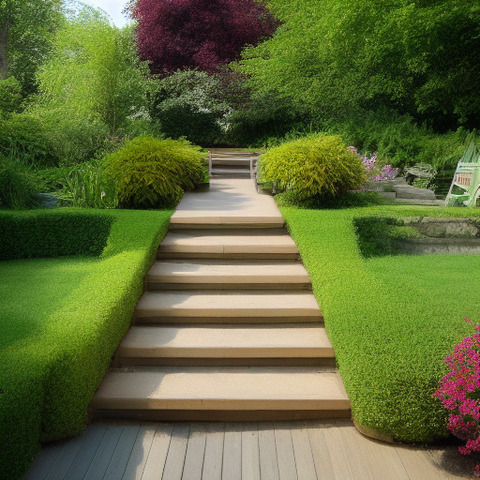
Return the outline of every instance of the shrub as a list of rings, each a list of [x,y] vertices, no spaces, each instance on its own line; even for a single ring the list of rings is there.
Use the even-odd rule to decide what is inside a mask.
[[[73,213],[60,211],[32,212],[28,215],[23,212],[15,213],[0,213],[0,260],[7,260],[23,258],[38,258],[80,255],[100,255],[106,245],[112,222],[112,217],[98,215],[94,216],[82,213]]]
[[[17,112],[20,110],[23,99],[22,94],[22,88],[19,82],[13,77],[10,77],[4,80],[0,80],[0,114],[4,116],[11,113]]]
[[[185,190],[191,190],[202,181],[204,176],[202,162],[205,154],[200,151],[200,147],[195,146],[184,140],[160,140],[146,136],[137,138],[129,142],[118,151],[106,157],[106,173],[115,180],[119,204],[120,208],[159,208],[173,206],[180,200]]]
[[[307,197],[319,194],[333,196],[361,186],[365,179],[365,174],[359,157],[348,149],[339,136],[312,135],[297,140],[285,143],[278,147],[271,149],[265,154],[261,156],[260,165],[261,178],[265,181],[275,182],[282,188],[295,190],[299,196]]]
[[[33,117],[25,113],[12,115],[9,119],[0,120],[0,152],[7,156],[13,154],[26,162],[40,166],[53,166],[58,165],[60,159],[56,154],[53,143],[46,132],[40,120]]]
[[[466,441],[466,445],[459,448],[460,453],[467,455],[475,452],[480,453],[480,325],[476,325],[474,333],[455,346],[454,351],[444,359],[450,371],[441,380],[439,387],[434,396],[440,399],[445,408],[451,412],[447,426],[448,430],[461,440]],[[477,478],[480,478],[480,465],[477,465],[476,470]],[[467,323],[471,323],[471,319],[466,319]]]
[[[37,194],[37,185],[31,172],[29,167],[22,162],[11,157],[5,157],[0,154],[0,208],[23,209],[33,208],[39,205],[39,200]]]

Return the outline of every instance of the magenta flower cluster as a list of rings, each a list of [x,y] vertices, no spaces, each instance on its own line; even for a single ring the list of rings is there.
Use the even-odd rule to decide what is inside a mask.
[[[363,166],[367,175],[368,180],[373,181],[393,180],[397,176],[398,170],[393,168],[391,165],[384,165],[381,169],[377,163],[377,156],[375,153],[370,157],[363,155],[359,154],[357,148],[353,146],[349,146],[347,149],[357,154],[361,158]]]
[[[466,442],[465,446],[459,448],[460,453],[467,455],[475,452],[480,453],[480,325],[474,325],[475,333],[468,337],[464,338],[462,342],[454,347],[454,352],[445,358],[449,371],[446,376],[442,378],[439,388],[433,395],[439,398],[447,409],[451,411],[447,427],[455,436]],[[480,465],[476,465],[476,476],[480,479]],[[467,323],[471,323],[471,319],[466,319]]]

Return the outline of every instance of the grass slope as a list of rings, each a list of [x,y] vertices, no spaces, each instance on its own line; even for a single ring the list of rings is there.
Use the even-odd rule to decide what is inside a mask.
[[[172,211],[91,211],[90,215],[111,215],[114,219],[107,244],[101,256],[96,258],[68,257],[54,259],[16,260],[0,262],[0,296],[3,300],[0,315],[0,363],[2,367],[0,385],[2,393],[0,397],[0,471],[8,478],[17,478],[25,471],[38,450],[40,441],[47,441],[75,435],[84,429],[87,421],[87,409],[91,399],[109,365],[111,357],[129,327],[133,310],[143,290],[143,277],[153,261],[158,244],[166,232]],[[74,214],[79,211],[66,209]]]
[[[315,295],[324,313],[326,328],[335,350],[340,372],[352,404],[353,417],[359,426],[371,428],[389,435],[400,441],[415,442],[429,442],[446,436],[446,411],[432,395],[445,371],[444,358],[470,330],[463,320],[468,315],[477,321],[480,313],[480,258],[476,256],[457,256],[437,255],[417,257],[401,256],[366,259],[361,256],[353,224],[353,219],[363,216],[480,216],[480,212],[463,209],[435,209],[394,206],[376,207],[338,210],[303,210],[290,207],[281,209],[291,234],[297,244],[306,268],[311,277]]]

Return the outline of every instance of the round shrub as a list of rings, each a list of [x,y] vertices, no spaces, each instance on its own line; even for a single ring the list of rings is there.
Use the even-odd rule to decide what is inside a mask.
[[[181,198],[185,190],[191,190],[202,181],[204,175],[202,161],[205,156],[200,147],[191,144],[185,140],[158,140],[152,137],[144,136],[129,141],[118,151],[107,156],[105,160],[106,166],[105,172],[115,180],[119,204],[119,208],[165,208],[175,206]]]
[[[276,182],[277,187],[295,191],[299,197],[307,198],[316,195],[335,196],[346,191],[360,187],[365,180],[365,174],[361,161],[357,155],[350,151],[339,136],[326,136],[317,134],[288,142],[271,149],[260,158],[260,178],[266,182]]]

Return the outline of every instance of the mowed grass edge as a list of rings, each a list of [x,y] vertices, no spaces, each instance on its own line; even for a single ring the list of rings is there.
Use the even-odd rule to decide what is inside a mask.
[[[154,259],[157,247],[167,230],[172,211],[82,210],[92,215],[108,215],[114,218],[107,244],[101,256],[94,259],[78,258],[78,266],[82,271],[77,283],[70,285],[68,296],[58,301],[58,307],[49,312],[41,322],[41,328],[33,328],[31,334],[0,351],[1,376],[0,381],[0,444],[0,469],[7,478],[18,478],[28,467],[39,449],[40,442],[62,439],[80,433],[87,424],[87,408],[107,369],[115,349],[129,328],[133,310],[143,290],[143,277]],[[16,260],[2,264],[8,266],[17,261],[19,266],[28,265],[29,260]],[[17,293],[25,301],[25,293],[20,284]],[[64,268],[64,261],[59,261],[58,269]],[[42,280],[48,289],[49,277]],[[35,309],[35,296],[29,300]],[[75,263],[75,259],[71,257],[70,269]],[[64,290],[59,288],[59,295],[64,295]],[[75,213],[77,209],[64,209]],[[4,317],[3,323],[10,321]]]
[[[476,256],[458,256],[434,255],[422,257],[386,257],[368,260],[361,256],[353,223],[354,218],[365,216],[426,216],[451,217],[480,216],[480,212],[459,208],[445,209],[391,206],[337,210],[307,210],[288,207],[280,208],[290,233],[297,244],[304,264],[311,278],[314,293],[324,313],[326,330],[334,347],[340,373],[351,401],[353,418],[360,427],[373,429],[403,442],[426,443],[446,437],[446,412],[439,401],[432,396],[446,370],[443,359],[470,330],[462,318],[472,315],[477,321],[480,314],[480,282],[478,274],[480,263]]]

